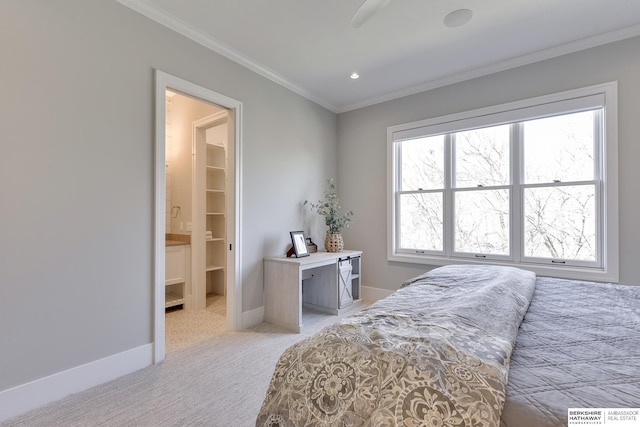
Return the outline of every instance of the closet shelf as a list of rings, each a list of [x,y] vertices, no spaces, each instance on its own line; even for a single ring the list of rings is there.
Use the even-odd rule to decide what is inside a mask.
[[[174,293],[166,292],[165,295],[165,308],[173,307],[179,305],[184,304],[184,298],[180,295]]]
[[[226,112],[221,120],[211,123],[212,127],[206,130],[212,132],[205,137],[206,148],[205,171],[206,179],[204,187],[205,191],[205,204],[202,210],[196,214],[204,216],[205,228],[209,233],[205,237],[205,281],[206,291],[213,293],[224,295],[226,291],[226,265],[227,257],[226,236],[227,218],[226,214],[227,200],[227,161],[226,138],[228,129]]]
[[[218,143],[213,143],[205,142],[207,147],[210,148],[217,148],[224,149],[226,145]]]

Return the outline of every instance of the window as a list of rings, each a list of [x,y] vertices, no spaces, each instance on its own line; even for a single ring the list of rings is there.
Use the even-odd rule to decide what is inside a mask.
[[[388,256],[390,260],[437,265],[459,262],[487,262],[524,267],[543,274],[561,277],[618,281],[617,244],[617,196],[616,83],[609,83],[587,88],[389,128],[389,241]]]

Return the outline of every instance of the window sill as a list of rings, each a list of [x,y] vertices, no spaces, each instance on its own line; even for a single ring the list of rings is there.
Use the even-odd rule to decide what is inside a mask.
[[[544,276],[588,281],[611,282],[617,283],[619,280],[619,273],[602,269],[595,268],[558,266],[493,260],[476,260],[468,258],[443,257],[424,255],[400,254],[391,254],[387,257],[388,261],[436,266],[440,266],[454,264],[473,264],[475,265],[486,264],[508,266],[522,269],[534,272],[539,276]]]

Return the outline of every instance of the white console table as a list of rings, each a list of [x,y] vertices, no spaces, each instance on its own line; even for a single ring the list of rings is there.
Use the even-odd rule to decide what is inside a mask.
[[[338,252],[318,252],[302,258],[272,257],[264,259],[264,320],[299,333],[302,327],[302,305],[336,315],[363,302],[360,297],[360,279],[362,251],[345,250]]]

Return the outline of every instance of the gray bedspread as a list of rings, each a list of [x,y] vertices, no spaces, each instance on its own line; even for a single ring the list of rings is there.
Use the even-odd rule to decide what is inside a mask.
[[[640,408],[640,287],[544,278],[538,278],[533,300],[521,325],[512,357],[507,390],[507,398],[501,420],[502,427],[545,427],[567,426],[567,408]]]
[[[509,361],[519,326],[530,302],[535,286],[535,274],[526,271],[505,267],[479,266],[447,266],[430,271],[383,300],[297,344],[285,351],[278,362],[256,423],[257,426],[404,426],[435,425],[462,426],[497,426],[504,401]]]

